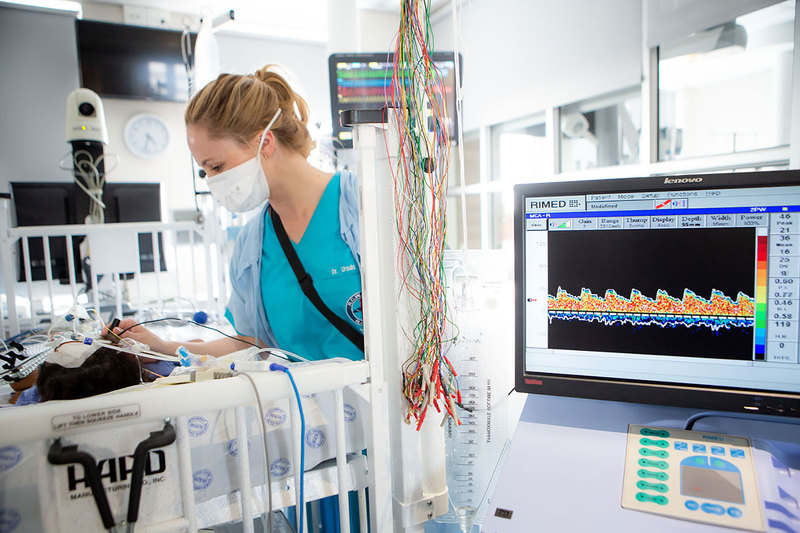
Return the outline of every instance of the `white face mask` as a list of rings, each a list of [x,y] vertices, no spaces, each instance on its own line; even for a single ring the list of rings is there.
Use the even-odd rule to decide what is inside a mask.
[[[260,160],[261,149],[266,135],[280,114],[282,109],[279,109],[262,134],[257,152],[255,157],[232,168],[207,179],[207,184],[214,199],[224,207],[233,212],[247,212],[259,206],[269,198],[269,187]]]

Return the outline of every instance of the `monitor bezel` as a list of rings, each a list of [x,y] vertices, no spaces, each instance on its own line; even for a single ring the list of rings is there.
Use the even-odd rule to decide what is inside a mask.
[[[524,197],[535,196],[705,189],[729,189],[770,186],[800,186],[800,170],[775,170],[770,171],[669,175],[600,179],[581,181],[557,181],[514,185],[514,250],[515,308],[515,389],[520,393],[539,394],[660,405],[784,416],[800,417],[800,395],[792,392],[748,389],[708,384],[691,384],[637,380],[628,378],[612,378],[525,371],[525,325],[523,248],[524,244]]]

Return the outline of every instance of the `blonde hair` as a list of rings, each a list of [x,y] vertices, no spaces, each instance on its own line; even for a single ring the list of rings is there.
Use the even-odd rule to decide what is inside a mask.
[[[277,65],[267,65],[251,75],[222,74],[204,87],[189,101],[184,116],[186,125],[200,125],[207,128],[210,137],[221,137],[230,136],[244,144],[248,144],[254,136],[264,130],[280,108],[281,112],[271,129],[280,143],[308,158],[314,145],[307,128],[309,113],[308,105],[302,97],[293,90],[284,78],[272,69]]]

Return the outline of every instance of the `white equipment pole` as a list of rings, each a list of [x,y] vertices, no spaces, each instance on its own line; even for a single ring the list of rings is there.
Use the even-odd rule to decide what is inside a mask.
[[[397,267],[398,242],[391,167],[397,163],[397,156],[386,153],[398,147],[397,128],[383,124],[365,123],[354,126],[354,146],[357,156],[357,170],[360,187],[361,269],[362,273],[366,354],[370,364],[370,374],[373,387],[371,459],[371,493],[372,531],[423,532],[423,522],[449,511],[446,486],[444,433],[433,413],[418,433],[414,426],[405,422],[406,406],[403,394],[402,365],[411,355],[412,345],[409,338],[415,324],[406,294],[402,292]],[[388,457],[383,461],[379,456],[388,452]]]

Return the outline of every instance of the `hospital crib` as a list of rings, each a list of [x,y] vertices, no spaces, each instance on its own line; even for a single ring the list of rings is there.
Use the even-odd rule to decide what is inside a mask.
[[[297,402],[282,404],[293,397],[288,377],[282,372],[252,372],[245,376],[175,386],[123,391],[79,400],[55,402],[0,410],[0,522],[6,531],[102,531],[115,523],[135,524],[135,531],[190,531],[241,520],[244,532],[254,531],[250,517],[257,517],[271,509],[300,506],[300,441],[305,441],[307,462],[309,454],[330,441],[330,445],[312,461],[320,464],[304,473],[304,502],[339,494],[341,531],[348,532],[348,491],[359,491],[362,531],[367,531],[365,494],[369,468],[362,450],[368,410],[362,403],[369,371],[367,362],[335,361],[292,368],[306,415],[306,434],[301,435]],[[91,487],[91,465],[77,466],[79,453],[87,454],[96,465],[101,491],[108,503],[104,514]],[[309,407],[316,398],[332,407],[325,415],[318,413],[309,427]],[[263,442],[269,441],[271,484],[267,487]],[[285,430],[273,439],[271,425],[285,423]],[[265,417],[268,439],[261,432],[258,416]],[[261,403],[256,410],[256,389]],[[305,531],[316,531],[306,522]],[[136,464],[142,454],[138,477]],[[130,496],[140,490],[140,498]]]
[[[122,391],[79,400],[0,409],[0,531],[101,531],[113,522],[136,520],[136,531],[190,531],[240,520],[245,532],[253,531],[252,517],[268,514],[267,510],[298,506],[300,479],[304,479],[303,501],[312,502],[338,493],[342,532],[349,532],[348,491],[358,491],[361,530],[367,531],[365,487],[372,485],[371,497],[381,494],[379,503],[372,506],[373,516],[382,514],[389,499],[385,480],[375,483],[374,471],[388,463],[388,446],[374,445],[369,362],[333,361],[291,368],[305,409],[318,410],[306,415],[306,435],[301,435],[299,410],[284,372],[254,372],[229,378],[174,386]],[[196,317],[195,308],[207,310],[211,320],[221,318],[227,292],[227,250],[231,243],[211,216],[201,223],[196,222],[10,227],[7,200],[0,200],[0,264],[3,270],[3,311],[0,315],[0,331],[5,339],[30,329],[46,329],[81,296],[72,260],[68,260],[68,285],[53,278],[50,238],[65,237],[68,259],[74,254],[72,236],[85,236],[90,249],[92,285],[98,289],[103,278],[111,281],[111,302],[95,289],[84,304],[111,318],[153,309],[163,315],[172,315],[168,302],[192,301],[191,309],[181,309],[183,316]],[[52,457],[79,452],[88,454],[97,467],[108,510],[96,500],[86,468],[75,463],[53,464]],[[30,258],[31,240],[38,237],[43,241],[45,280],[32,281]],[[152,242],[154,272],[140,273],[138,244],[143,233]],[[136,447],[147,441],[164,444],[174,431],[174,442],[147,451],[136,475]],[[306,472],[301,476],[300,439],[306,442]],[[163,272],[158,240],[162,241],[168,266]],[[129,498],[137,475],[141,498]],[[23,281],[17,281],[18,264],[25,275]],[[265,440],[259,418],[267,420]],[[120,274],[134,272],[132,280]],[[305,521],[306,532],[315,525]]]

